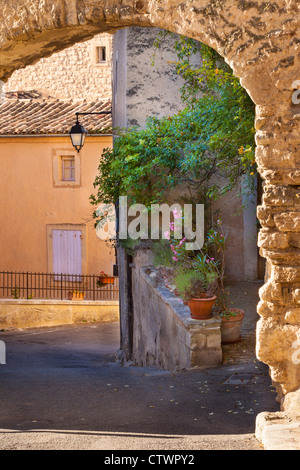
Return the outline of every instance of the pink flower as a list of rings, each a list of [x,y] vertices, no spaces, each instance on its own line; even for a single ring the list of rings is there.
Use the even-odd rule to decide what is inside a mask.
[[[175,261],[178,261],[178,258],[174,256],[171,258]]]
[[[181,216],[181,210],[179,213],[178,210],[175,208],[173,211],[173,215],[175,219],[179,219]]]
[[[169,240],[170,238],[170,233],[167,231],[165,231],[164,234],[165,238]]]

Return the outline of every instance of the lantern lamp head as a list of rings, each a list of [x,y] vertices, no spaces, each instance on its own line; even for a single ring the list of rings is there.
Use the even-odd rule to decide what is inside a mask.
[[[84,144],[87,132],[86,131],[83,126],[79,123],[78,119],[78,115],[77,117],[77,121],[75,125],[71,128],[70,135],[73,147],[77,150],[78,154],[82,148]]]

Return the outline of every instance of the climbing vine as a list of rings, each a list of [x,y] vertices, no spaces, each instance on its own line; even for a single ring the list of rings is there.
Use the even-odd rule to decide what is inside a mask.
[[[215,51],[204,45],[181,36],[174,44],[178,60],[172,64],[185,81],[180,93],[185,108],[176,115],[162,118],[148,117],[145,128],[135,127],[115,130],[116,137],[113,149],[109,148],[104,150],[99,166],[99,172],[94,181],[94,187],[98,192],[90,197],[92,205],[101,202],[114,203],[120,195],[126,195],[131,203],[137,202],[149,206],[153,203],[160,203],[168,201],[171,191],[183,184],[191,196],[200,190],[203,197],[215,199],[234,188],[238,179],[242,176],[248,180],[250,191],[255,180],[256,168],[254,157],[254,105],[227,64]],[[199,49],[203,62],[197,67],[191,64],[191,58]],[[164,38],[162,34],[157,40],[157,47]]]

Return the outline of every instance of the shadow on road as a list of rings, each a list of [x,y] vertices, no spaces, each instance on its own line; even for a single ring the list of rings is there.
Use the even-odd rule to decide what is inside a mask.
[[[246,321],[241,343],[223,347],[223,364],[218,367],[185,371],[174,374],[154,368],[143,368],[121,365],[116,359],[116,353],[119,347],[119,323],[93,324],[1,332],[0,339],[6,342],[7,362],[5,366],[0,366],[0,389],[1,396],[0,427],[6,439],[8,434],[41,433],[46,430],[54,434],[93,436],[127,438],[175,440],[177,436],[240,436],[254,433],[256,415],[263,411],[278,411],[277,405],[267,366],[258,361],[255,356],[255,320]]]

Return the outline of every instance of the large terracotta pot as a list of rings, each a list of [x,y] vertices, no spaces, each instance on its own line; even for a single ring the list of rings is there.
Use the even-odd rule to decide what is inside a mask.
[[[238,314],[235,316],[221,317],[222,322],[221,325],[221,340],[222,344],[228,344],[240,341],[241,339],[241,333],[242,323],[244,316],[244,311],[239,309],[230,309]]]
[[[216,296],[210,296],[207,294],[202,294],[201,298],[190,298],[188,301],[188,305],[190,309],[191,313],[191,317],[194,319],[201,320],[208,319],[212,317],[212,309],[216,300]]]

